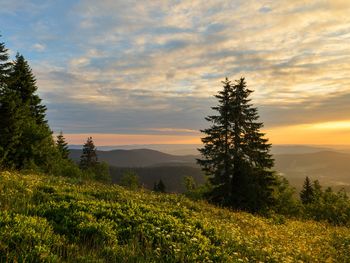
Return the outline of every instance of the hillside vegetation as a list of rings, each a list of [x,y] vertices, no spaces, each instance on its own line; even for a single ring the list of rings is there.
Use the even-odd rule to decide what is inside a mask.
[[[345,227],[336,227],[323,223],[285,219],[280,216],[264,218],[241,212],[234,212],[209,205],[203,202],[193,202],[181,195],[157,194],[145,190],[129,191],[119,186],[113,186],[75,179],[9,172],[1,172],[0,177],[0,262],[123,262],[298,262],[350,262],[350,229]]]

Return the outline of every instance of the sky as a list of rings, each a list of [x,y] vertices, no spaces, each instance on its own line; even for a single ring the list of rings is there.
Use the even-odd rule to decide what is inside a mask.
[[[210,108],[216,104],[214,96],[222,87],[221,81],[226,77],[232,80],[245,76],[249,88],[253,90],[252,101],[259,111],[260,119],[265,124],[264,131],[272,144],[350,144],[350,0],[323,0],[305,1],[295,0],[243,1],[198,0],[184,1],[154,0],[150,1],[84,0],[80,1],[68,0],[0,0],[0,42],[5,42],[13,59],[18,51],[29,61],[37,80],[39,94],[48,108],[47,117],[54,133],[62,130],[70,144],[82,144],[90,134],[98,145],[139,144],[183,144],[200,143],[200,130],[209,126],[204,117],[213,113]]]

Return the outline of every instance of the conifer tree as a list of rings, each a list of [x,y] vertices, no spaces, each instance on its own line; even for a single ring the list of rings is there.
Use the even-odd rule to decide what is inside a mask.
[[[46,107],[42,105],[39,96],[35,94],[37,88],[35,78],[28,64],[23,56],[17,55],[15,61],[10,65],[6,60],[8,57],[3,44],[0,45],[1,52],[0,56],[2,60],[0,73],[1,77],[0,104],[0,160],[3,166],[9,168],[21,169],[26,168],[39,168],[45,171],[49,171],[52,166],[52,162],[55,158],[55,149],[51,131],[45,119],[45,115]]]
[[[308,204],[313,202],[314,200],[314,190],[309,178],[307,177],[306,177],[304,182],[303,187],[300,193],[300,198],[303,204]]]
[[[4,131],[5,142],[10,146],[7,151],[5,162],[7,166],[18,169],[28,168],[33,169],[40,169],[49,172],[51,169],[57,153],[52,136],[52,133],[45,119],[45,115],[46,107],[41,104],[41,100],[36,93],[37,90],[36,81],[31,69],[24,57],[17,54],[16,58],[9,76],[8,84],[5,90],[4,103],[5,107],[2,108],[5,126],[8,126],[9,128],[0,127],[0,130]],[[10,116],[18,116],[17,120]],[[12,107],[15,103],[16,107]]]
[[[166,189],[165,185],[161,179],[160,179],[158,183],[156,182],[155,182],[153,187],[153,191],[158,192],[165,193],[165,189]]]
[[[160,179],[157,186],[159,192],[160,192],[164,193],[165,191],[165,185],[161,179]]]
[[[69,158],[69,154],[70,152],[68,148],[68,144],[65,139],[63,135],[62,131],[57,135],[56,144],[57,148],[63,159],[67,159]]]
[[[272,195],[272,188],[274,185],[274,177],[272,169],[274,162],[270,153],[269,153],[271,146],[260,130],[263,126],[263,123],[257,121],[259,117],[257,111],[250,102],[249,95],[253,92],[246,87],[245,79],[241,78],[234,85],[226,78],[223,89],[219,94],[215,96],[219,102],[218,106],[211,108],[218,113],[205,119],[211,123],[210,128],[203,130],[206,135],[202,140],[204,147],[199,150],[203,157],[197,161],[208,175],[213,188],[209,196],[212,201],[237,208],[253,211],[257,211],[263,209],[272,204],[273,200]]]
[[[83,147],[83,150],[82,154],[80,158],[80,168],[84,170],[91,168],[92,168],[98,164],[98,160],[96,150],[96,148],[92,139],[92,137],[88,137],[87,141],[86,142]]]
[[[1,92],[8,80],[8,76],[10,73],[11,68],[11,64],[9,61],[8,49],[6,49],[5,44],[2,42],[0,42],[0,95],[1,93]],[[0,36],[1,38],[1,34]]]
[[[28,63],[23,56],[17,53],[15,61],[13,67],[13,69],[10,75],[9,89],[17,92],[21,99],[23,105],[26,105],[28,108],[30,116],[35,119],[36,123],[40,125],[47,124],[47,121],[45,120],[46,114],[46,106],[41,104],[41,100],[36,93],[37,89],[36,80]]]

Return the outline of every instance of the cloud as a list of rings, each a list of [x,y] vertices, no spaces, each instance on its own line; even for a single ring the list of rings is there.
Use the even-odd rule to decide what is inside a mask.
[[[37,43],[33,45],[33,49],[34,49],[39,52],[43,52],[46,48],[46,46],[42,44],[38,43]]]
[[[215,101],[212,97],[221,87],[221,80],[227,76],[233,79],[245,76],[249,87],[254,90],[253,101],[259,107],[262,118],[267,127],[346,119],[350,109],[347,105],[350,92],[350,48],[348,44],[350,37],[350,3],[346,0],[306,2],[302,0],[290,1],[218,1],[214,0],[174,1],[98,1],[86,0],[78,2],[69,1],[42,3],[32,12],[21,11],[19,16],[15,4],[5,4],[0,21],[9,31],[11,49],[19,49],[30,61],[38,80],[39,91],[48,105],[50,123],[56,128],[62,127],[72,132],[98,131],[140,133],[142,129],[148,132],[162,132],[151,129],[172,129],[180,134],[182,130],[197,130],[205,125],[204,118]],[[29,5],[35,5],[37,1],[24,1]],[[35,52],[26,51],[27,46],[33,47]],[[91,125],[92,118],[96,121],[97,125]],[[29,32],[29,26],[34,29]]]

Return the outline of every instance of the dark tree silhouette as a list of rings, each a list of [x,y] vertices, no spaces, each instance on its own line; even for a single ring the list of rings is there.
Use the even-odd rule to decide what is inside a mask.
[[[13,69],[10,75],[9,89],[16,91],[20,97],[23,104],[27,106],[31,117],[35,119],[36,123],[40,125],[48,123],[45,119],[46,115],[46,106],[41,103],[41,100],[37,94],[35,94],[37,90],[36,80],[28,63],[21,54],[17,54]]]
[[[96,148],[92,139],[92,137],[88,137],[87,141],[86,142],[83,147],[83,151],[81,156],[80,159],[80,168],[84,170],[91,168],[93,168],[97,163],[98,165],[98,160],[96,152]]]
[[[65,139],[63,135],[62,131],[57,135],[56,144],[57,148],[63,159],[68,159],[69,157],[70,152],[68,146],[68,144]]]
[[[158,185],[158,191],[164,193],[166,188],[165,185],[161,179],[160,178]]]
[[[153,191],[158,192],[160,192],[165,193],[165,189],[166,189],[165,185],[161,179],[160,179],[158,183],[156,181],[154,184]]]
[[[203,148],[199,149],[202,157],[198,162],[209,177],[210,182],[213,186],[213,190],[209,194],[209,198],[214,202],[242,209],[253,211],[257,211],[265,208],[274,202],[272,195],[274,183],[274,177],[272,169],[274,162],[270,153],[271,145],[260,130],[263,126],[263,123],[257,121],[259,117],[257,110],[250,102],[249,95],[253,92],[246,87],[246,83],[244,77],[237,81],[234,85],[227,79],[223,83],[223,90],[219,94],[215,96],[218,100],[219,105],[211,108],[218,113],[205,118],[211,123],[210,127],[201,131],[207,135],[201,140],[204,144]]]
[[[35,78],[27,62],[23,56],[17,54],[16,59],[12,65],[10,70],[6,76],[6,84],[2,83],[0,98],[0,148],[1,154],[0,158],[2,165],[8,168],[23,169],[23,168],[32,169],[39,169],[47,172],[51,171],[57,153],[52,136],[52,133],[45,119],[45,115],[46,107],[41,104],[41,100],[36,93],[37,89]]]
[[[306,177],[304,182],[303,187],[300,193],[300,198],[303,204],[308,204],[313,202],[314,200],[314,190],[310,180],[308,177]]]

